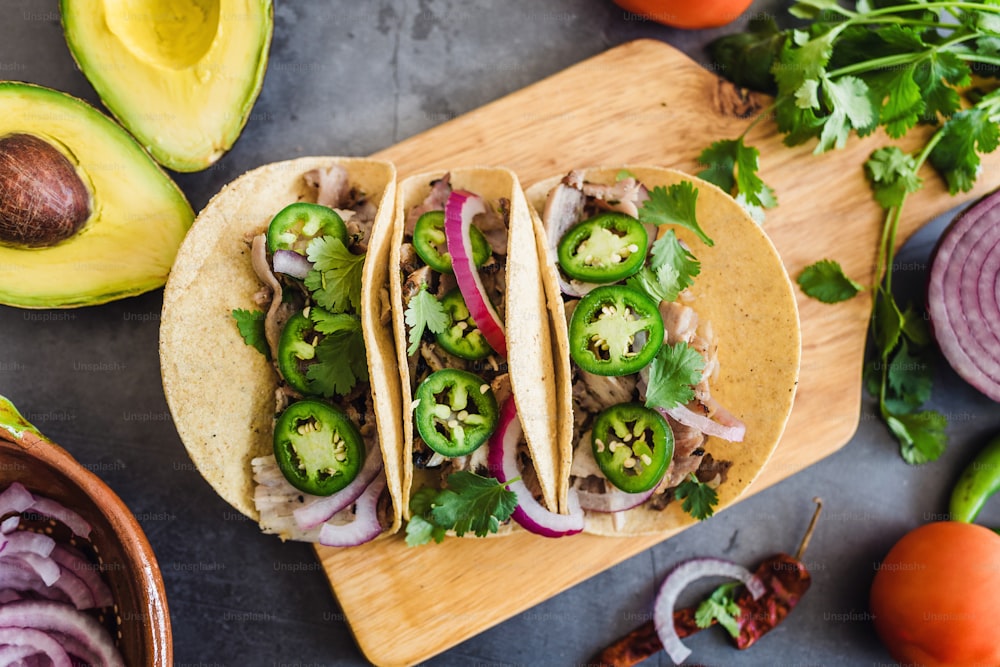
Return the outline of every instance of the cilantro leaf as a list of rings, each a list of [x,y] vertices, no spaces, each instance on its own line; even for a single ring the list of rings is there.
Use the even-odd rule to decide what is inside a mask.
[[[626,281],[626,285],[647,293],[655,302],[676,300],[680,292],[693,284],[693,278],[700,273],[700,264],[691,252],[680,243],[673,230],[669,230],[654,242],[651,251],[651,258],[648,264]]]
[[[883,208],[887,209],[902,205],[907,194],[918,191],[922,185],[922,181],[916,174],[917,165],[914,157],[893,146],[876,149],[865,164],[865,170],[876,199]]]
[[[885,412],[884,417],[890,429],[900,442],[902,458],[909,464],[919,464],[936,460],[943,453],[947,440],[945,429],[948,423],[944,415],[935,411],[928,410],[909,414],[894,414]]]
[[[741,613],[741,609],[735,600],[735,589],[741,585],[738,581],[721,585],[695,609],[695,623],[700,628],[708,628],[714,620],[727,630],[731,636],[735,638],[739,637],[740,629],[737,619]]]
[[[653,188],[639,212],[639,219],[643,222],[657,225],[670,224],[675,224],[694,232],[707,246],[713,246],[714,242],[709,238],[699,226],[696,215],[696,206],[698,191],[690,181],[682,181],[666,188],[659,186]]]
[[[233,309],[232,315],[236,322],[240,334],[246,344],[257,350],[270,360],[270,350],[266,339],[264,322],[266,313],[258,310],[251,311],[243,309]]]
[[[714,509],[718,502],[717,492],[707,484],[698,480],[694,473],[690,473],[674,490],[675,497],[683,500],[682,509],[693,517],[700,521],[710,517],[714,514]]]
[[[859,284],[845,275],[838,262],[831,260],[821,260],[803,269],[796,281],[802,290],[809,296],[825,303],[835,303],[849,299],[855,296],[863,287]]]
[[[899,414],[909,412],[924,403],[930,398],[933,382],[931,365],[920,355],[910,353],[909,345],[904,339],[888,364],[887,373],[889,395],[886,402],[890,412]]]
[[[496,479],[478,475],[469,471],[459,471],[448,476],[447,488],[439,490],[423,488],[411,497],[410,504],[411,519],[407,526],[407,544],[413,546],[429,542],[433,538],[437,543],[442,540],[447,530],[454,530],[457,536],[461,536],[470,531],[480,537],[497,532],[501,523],[509,519],[517,505],[516,495]]]
[[[340,239],[332,236],[322,236],[312,240],[307,247],[307,257],[314,265],[305,278],[305,284],[319,305],[334,313],[341,313],[352,309],[356,312],[360,311],[362,278],[365,255],[356,255],[350,252]]]
[[[433,334],[442,333],[450,324],[450,319],[441,302],[428,291],[426,284],[422,284],[418,292],[410,300],[404,314],[404,319],[409,328],[409,338],[410,344],[406,351],[408,355],[414,354],[418,348],[425,329],[429,329]]]
[[[939,114],[948,117],[960,109],[960,95],[952,86],[964,87],[969,85],[971,78],[970,66],[956,54],[948,51],[936,50],[925,57],[914,67],[914,81],[920,89],[925,103],[924,120],[935,120]]]
[[[357,316],[341,313],[335,314],[318,307],[309,308],[309,317],[313,324],[314,329],[319,332],[325,334],[333,334],[343,332],[361,331],[361,325],[360,320]]]
[[[694,349],[682,341],[672,345],[664,344],[649,365],[649,377],[645,401],[646,407],[668,409],[688,403],[694,396],[693,386],[699,382],[705,366],[705,359]]]
[[[759,169],[759,150],[753,147],[746,146],[741,138],[717,141],[701,152],[698,162],[709,167],[697,174],[733,196],[742,195],[748,207],[771,208],[777,204],[773,190],[762,181],[757,174]]]
[[[877,117],[870,96],[870,91],[864,80],[851,76],[844,76],[834,79],[823,76],[821,80],[823,92],[832,109],[823,126],[819,142],[815,152],[820,153],[833,148],[842,149],[852,128],[861,135],[871,132],[876,125]]]
[[[712,59],[729,80],[742,87],[771,94],[775,93],[776,85],[770,70],[787,37],[786,33],[781,30],[772,16],[759,13],[753,16],[748,23],[746,32],[725,35],[709,43],[707,47]]]
[[[446,534],[446,530],[428,521],[419,515],[414,515],[407,521],[405,542],[407,546],[418,546],[429,543],[432,539],[437,543],[442,542]]]
[[[946,180],[951,194],[969,191],[973,186],[981,168],[979,153],[989,153],[996,149],[1000,140],[1000,129],[988,109],[978,106],[956,113],[945,123],[941,137],[930,153],[929,160],[934,167]]]
[[[368,380],[367,355],[360,322],[356,316],[346,315],[332,315],[327,313],[319,316],[320,322],[316,323],[316,329],[321,332],[323,328],[332,330],[315,346],[315,360],[309,366],[306,372],[312,390],[325,397],[349,394],[358,382]],[[314,308],[309,315],[316,322],[318,308]]]
[[[892,296],[880,288],[877,293],[875,299],[873,319],[875,340],[884,361],[898,343],[903,327],[904,322],[903,315]]]
[[[925,114],[926,104],[920,87],[914,77],[915,67],[903,67],[901,68],[889,69],[867,79],[873,94],[879,105],[879,119],[890,137],[899,138],[916,125]]]
[[[832,31],[813,37],[801,30],[795,30],[791,32],[792,39],[785,41],[777,59],[772,66],[772,72],[778,87],[778,96],[792,99],[807,80],[818,80],[823,74],[833,52],[833,46],[837,33]]]

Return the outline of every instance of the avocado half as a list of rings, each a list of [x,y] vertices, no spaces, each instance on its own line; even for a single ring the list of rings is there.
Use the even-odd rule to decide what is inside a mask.
[[[98,304],[155,289],[165,282],[180,243],[193,222],[194,214],[183,193],[132,137],[115,122],[85,102],[61,92],[39,86],[15,82],[0,82],[0,138],[26,133],[43,140],[69,160],[89,194],[89,214],[80,230],[65,240],[46,247],[22,247],[0,244],[0,303],[27,308],[64,308]]]
[[[73,57],[110,112],[129,130],[159,163],[175,171],[190,172],[206,169],[232,147],[245,125],[262,85],[273,28],[273,8],[271,0],[144,0],[140,2],[97,0],[60,0],[64,34]]]

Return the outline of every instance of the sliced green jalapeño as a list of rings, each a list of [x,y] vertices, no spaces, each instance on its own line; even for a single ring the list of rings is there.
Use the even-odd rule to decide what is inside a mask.
[[[638,493],[652,489],[659,484],[667,469],[673,454],[674,441],[672,432],[664,417],[654,410],[637,403],[626,403],[612,406],[599,413],[595,418],[592,430],[592,445],[595,458],[602,472],[614,486],[628,493]]]
[[[450,319],[450,325],[440,333],[436,335],[437,342],[443,349],[452,354],[466,360],[478,360],[486,358],[494,351],[480,331],[469,311],[459,288],[455,288],[442,298],[441,302]]]
[[[647,255],[648,238],[645,228],[637,219],[622,213],[607,212],[583,221],[570,228],[560,240],[557,251],[560,268],[571,278],[587,282],[604,284],[616,282],[635,274],[643,265]]]
[[[431,449],[447,457],[463,456],[471,453],[487,441],[497,427],[499,414],[497,402],[490,386],[477,376],[469,372],[453,369],[443,369],[430,374],[418,387],[415,394],[416,405],[414,417],[419,435]]]
[[[444,228],[444,211],[429,211],[420,216],[415,226],[413,236],[413,247],[423,261],[432,269],[441,273],[453,274],[451,254],[447,251],[447,243]],[[492,256],[492,250],[486,238],[478,228],[470,226],[470,235],[474,259],[476,266],[482,266]]]
[[[620,376],[638,372],[652,361],[662,345],[664,334],[664,325],[656,303],[645,294],[629,287],[615,285],[598,287],[583,297],[574,309],[569,324],[570,352],[572,359],[581,369],[594,374],[606,376]]]
[[[314,400],[303,400],[292,404],[280,415],[275,424],[273,441],[275,457],[284,476],[295,488],[313,495],[328,496],[346,487],[358,474],[366,454],[363,439],[357,428],[342,411],[328,404]]]
[[[279,249],[292,250],[304,256],[309,243],[315,238],[322,236],[334,236],[346,244],[348,238],[346,226],[339,214],[329,207],[311,203],[299,202],[284,207],[272,220],[267,231],[267,250],[272,253]]]

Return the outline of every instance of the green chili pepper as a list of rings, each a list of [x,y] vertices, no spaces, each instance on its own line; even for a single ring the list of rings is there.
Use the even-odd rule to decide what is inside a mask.
[[[981,450],[960,476],[952,492],[949,509],[952,520],[967,523],[973,522],[989,498],[1000,489],[1000,436],[997,436]]]
[[[453,274],[452,257],[447,249],[447,244],[444,229],[444,211],[429,211],[420,216],[415,226],[413,236],[413,247],[423,261],[432,269],[441,273]],[[492,251],[488,241],[480,230],[476,226],[471,226],[470,233],[473,255],[476,266],[481,266],[492,256]]]
[[[608,376],[620,376],[638,372],[653,360],[663,343],[664,325],[656,303],[643,293],[629,287],[614,285],[597,287],[581,299],[572,314],[569,325],[570,353],[573,361],[582,369],[593,374]]]
[[[648,238],[645,228],[637,219],[622,213],[608,212],[583,221],[570,228],[563,236],[558,245],[558,262],[563,271],[572,278],[589,282],[605,284],[616,282],[634,274],[642,267],[646,257]]]
[[[267,230],[267,250],[272,253],[279,249],[292,250],[304,256],[310,241],[319,236],[334,236],[347,245],[347,227],[338,213],[329,207],[311,203],[299,202],[287,206],[274,216]]]
[[[653,488],[659,483],[666,471],[673,454],[674,440],[672,432],[664,417],[654,410],[637,403],[627,403],[612,406],[599,413],[594,420],[592,435],[592,445],[596,461],[604,474],[613,485],[627,493],[639,493]]]
[[[454,288],[441,299],[441,303],[450,318],[450,325],[440,333],[436,334],[436,338],[439,345],[448,352],[463,359],[472,360],[484,359],[493,353],[493,349],[486,340],[469,312],[459,288]]]
[[[281,414],[275,424],[273,440],[275,457],[284,476],[296,488],[310,494],[324,496],[330,495],[346,487],[360,471],[366,450],[361,434],[344,412],[328,404],[314,400],[303,400],[292,404]]]
[[[477,376],[469,372],[453,369],[443,369],[430,374],[414,392],[417,403],[414,416],[418,432],[426,444],[436,452],[448,457],[462,456],[470,453],[487,441],[497,427],[499,415],[498,405],[490,386]]]

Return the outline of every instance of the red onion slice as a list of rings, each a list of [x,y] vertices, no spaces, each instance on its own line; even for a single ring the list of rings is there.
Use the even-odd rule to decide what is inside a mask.
[[[24,664],[24,659],[28,657],[36,655],[38,650],[29,645],[20,645],[6,644],[0,646],[0,665],[11,665],[11,666]]]
[[[379,498],[386,485],[386,476],[382,473],[373,480],[357,500],[354,511],[354,518],[349,523],[337,525],[329,522],[324,523],[319,533],[319,543],[326,546],[339,547],[356,546],[371,541],[384,531],[378,519],[377,508]]]
[[[296,523],[303,530],[310,530],[319,526],[330,519],[334,515],[354,503],[370,484],[375,477],[382,469],[381,450],[377,447],[369,447],[363,466],[354,479],[343,489],[327,497],[319,497],[292,512]]]
[[[81,579],[88,589],[93,599],[93,608],[104,608],[112,606],[114,602],[110,588],[100,576],[98,566],[92,563],[79,554],[61,544],[57,544],[51,554],[51,558],[63,569],[67,570]]]
[[[935,337],[944,356],[955,371],[970,384],[995,401],[1000,400],[1000,277],[1000,190],[982,199],[959,216],[943,234],[933,256],[927,296],[928,311]]]
[[[732,423],[728,425],[717,422],[706,416],[701,415],[682,405],[678,405],[670,409],[656,408],[663,416],[668,416],[685,425],[699,430],[707,435],[716,437],[733,442],[742,442],[746,431],[746,425],[736,417],[725,411]]]
[[[765,591],[763,583],[746,568],[734,562],[713,558],[698,558],[681,563],[666,577],[658,593],[654,607],[654,622],[656,630],[665,650],[675,664],[681,664],[692,652],[679,640],[674,623],[674,611],[678,597],[687,585],[697,579],[711,576],[737,579],[745,585],[754,599],[758,599]]]
[[[18,627],[2,627],[0,631],[0,644],[6,647],[27,647],[33,649],[28,653],[21,656],[26,657],[44,655],[51,663],[52,667],[72,667],[72,661],[69,655],[56,639],[45,632],[37,629]],[[16,664],[12,662],[4,662],[5,665]]]
[[[620,490],[607,482],[604,493],[586,491],[581,489],[576,490],[579,497],[580,504],[583,510],[601,513],[613,513],[620,512],[637,507],[648,500],[656,492],[656,487],[644,492],[636,493],[630,493]]]
[[[22,600],[9,603],[0,608],[0,628],[28,628],[45,631],[53,631],[68,635],[79,641],[89,650],[98,656],[100,665],[115,666],[124,666],[123,660],[106,629],[93,617],[70,606],[59,602],[36,600]]]
[[[282,273],[300,279],[304,280],[314,265],[304,256],[292,250],[279,249],[274,252],[272,260],[273,270],[276,273]]]
[[[585,519],[578,495],[573,488],[569,493],[569,514],[562,514],[548,510],[530,492],[521,477],[521,472],[518,465],[517,448],[523,437],[523,429],[518,418],[514,398],[509,398],[502,406],[497,428],[489,441],[488,466],[495,477],[517,495],[518,503],[512,515],[515,521],[530,532],[547,537],[560,537],[581,532],[584,527]]]
[[[0,495],[0,516],[4,516],[10,514],[19,514],[27,510],[35,500],[32,495],[21,483],[15,482],[9,485]],[[3,532],[10,532],[7,528],[9,519],[5,519],[3,525]],[[16,523],[12,524],[16,527]]]
[[[0,537],[0,557],[17,553],[33,553],[43,557],[50,556],[56,544],[52,537],[30,531],[16,531]]]
[[[486,206],[482,198],[466,191],[456,190],[451,193],[445,205],[445,222],[444,226],[448,251],[451,255],[456,281],[472,318],[489,345],[502,357],[507,357],[507,346],[503,326],[498,314],[487,295],[473,257],[470,229],[475,214],[486,213]]]
[[[42,515],[61,522],[77,536],[83,538],[87,538],[91,531],[91,526],[81,515],[57,502],[40,496],[35,496],[32,505],[27,509]]]

